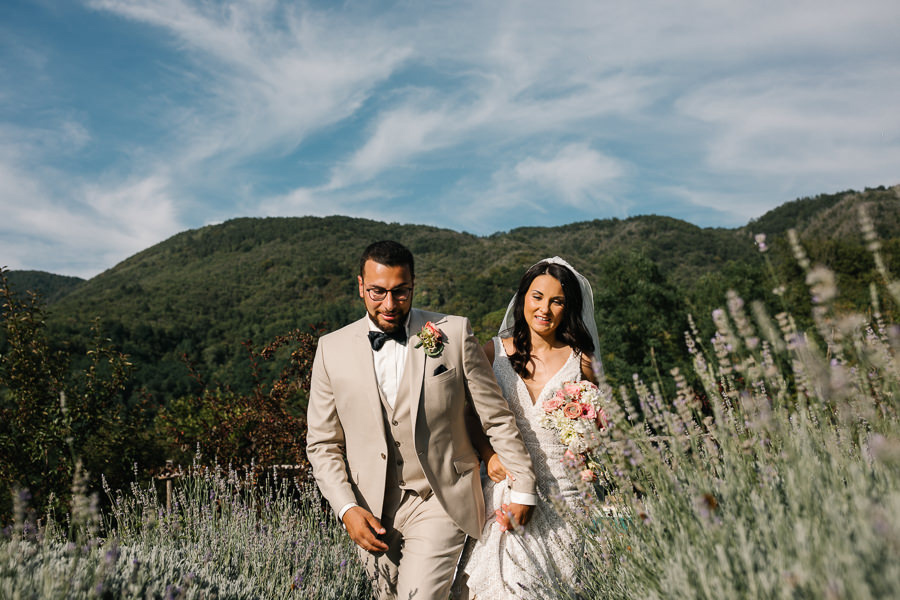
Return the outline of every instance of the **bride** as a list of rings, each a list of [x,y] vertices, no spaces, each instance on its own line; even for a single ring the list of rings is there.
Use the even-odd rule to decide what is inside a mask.
[[[593,312],[593,297],[589,282],[558,256],[536,263],[522,277],[516,294],[511,301],[498,335],[484,347],[531,456],[537,478],[539,499],[524,529],[510,523],[505,505],[510,502],[505,470],[475,418],[468,421],[470,435],[486,466],[488,480],[483,481],[487,519],[480,541],[470,539],[462,558],[470,595],[478,599],[521,598],[534,593],[535,583],[552,584],[554,578],[571,578],[576,570],[572,560],[575,534],[561,513],[580,508],[580,492],[564,464],[566,447],[555,432],[540,425],[541,403],[555,393],[563,383],[586,378],[596,383],[594,354],[599,347]]]

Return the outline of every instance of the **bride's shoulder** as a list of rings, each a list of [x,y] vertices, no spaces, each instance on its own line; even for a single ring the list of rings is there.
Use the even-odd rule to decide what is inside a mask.
[[[508,338],[507,339],[494,337],[483,345],[483,351],[492,365],[497,355],[496,348],[496,340],[500,339],[501,346],[505,354],[509,355],[514,352],[514,348],[512,344],[512,340]]]

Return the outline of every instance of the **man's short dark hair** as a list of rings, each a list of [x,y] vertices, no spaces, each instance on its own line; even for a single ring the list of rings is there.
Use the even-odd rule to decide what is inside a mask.
[[[404,246],[397,242],[389,240],[373,242],[366,248],[359,261],[360,276],[364,277],[364,267],[366,262],[370,260],[389,267],[406,266],[409,268],[410,276],[414,278],[414,261],[412,253]]]

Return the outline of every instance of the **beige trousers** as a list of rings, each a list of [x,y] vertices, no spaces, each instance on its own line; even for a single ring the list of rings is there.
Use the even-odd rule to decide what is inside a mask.
[[[387,531],[383,539],[390,549],[383,553],[373,553],[357,548],[375,591],[375,596],[380,600],[447,600],[454,573],[466,536],[446,513],[434,494],[424,500],[414,492],[404,491],[392,519],[384,519],[383,524]]]

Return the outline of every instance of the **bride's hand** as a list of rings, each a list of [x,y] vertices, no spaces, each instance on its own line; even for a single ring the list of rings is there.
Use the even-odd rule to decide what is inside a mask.
[[[496,452],[494,452],[486,462],[487,473],[491,480],[498,483],[504,480],[507,476],[507,472]]]
[[[533,507],[529,505],[523,505],[514,503],[506,504],[504,503],[495,512],[497,522],[500,526],[500,531],[506,531],[517,527],[526,525],[530,518],[531,512]]]

